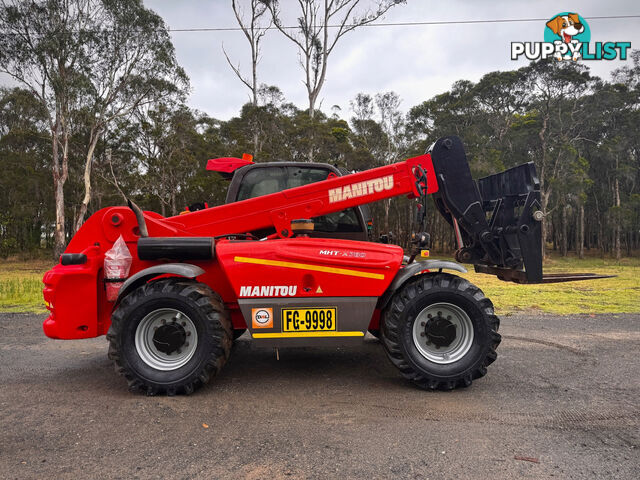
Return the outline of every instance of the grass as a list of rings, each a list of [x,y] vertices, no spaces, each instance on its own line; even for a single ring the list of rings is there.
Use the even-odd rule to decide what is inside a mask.
[[[493,302],[499,314],[507,314],[521,311],[535,311],[559,314],[586,313],[629,313],[640,312],[640,257],[622,259],[619,263],[612,259],[588,258],[584,259],[555,257],[545,262],[544,271],[549,273],[558,272],[589,272],[618,275],[614,278],[564,283],[535,285],[518,285],[498,280],[495,276],[472,273],[462,275],[482,289]],[[41,313],[45,312],[42,296],[42,275],[52,266],[51,262],[42,260],[16,261],[0,261],[0,312],[24,312]]]
[[[8,260],[1,260],[0,265],[0,312],[19,312],[42,313],[46,311],[43,301],[42,292],[43,285],[42,280],[43,275],[53,265],[53,261],[35,260],[26,261]]]
[[[610,259],[592,258],[579,259],[570,257],[555,257],[545,261],[543,269],[545,273],[578,273],[585,272],[614,275],[614,278],[550,284],[519,285],[499,280],[494,276],[469,272],[462,275],[483,290],[486,296],[492,300],[498,314],[507,314],[522,311],[537,311],[557,314],[594,313],[631,313],[640,312],[640,258],[624,258],[619,262]]]

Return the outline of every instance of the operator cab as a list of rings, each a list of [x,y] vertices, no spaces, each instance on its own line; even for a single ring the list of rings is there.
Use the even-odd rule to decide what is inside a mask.
[[[348,174],[346,170],[339,169],[329,164],[317,163],[289,162],[273,162],[269,163],[253,163],[247,164],[235,170],[227,192],[226,203],[241,201],[305,185]],[[369,228],[371,224],[371,215],[368,207],[365,205],[313,218],[314,224],[314,231],[310,236],[320,238],[334,238],[369,241]],[[251,233],[261,238],[275,232],[273,228],[256,231]]]
[[[217,173],[231,182],[227,191],[226,203],[232,203],[266,195],[339,176],[348,175],[348,171],[323,163],[285,162],[254,163],[251,155],[243,154],[242,158],[227,157],[208,160],[206,169]],[[367,205],[357,207],[326,215],[313,218],[315,231],[309,236],[320,238],[334,238],[369,241],[373,219]],[[276,232],[272,228],[250,232],[261,238]]]

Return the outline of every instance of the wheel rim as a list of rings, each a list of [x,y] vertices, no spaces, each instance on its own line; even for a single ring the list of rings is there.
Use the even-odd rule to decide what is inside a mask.
[[[457,361],[464,357],[471,347],[474,336],[473,324],[467,313],[459,307],[449,303],[442,302],[430,305],[421,311],[415,319],[413,326],[413,342],[417,349],[427,360],[440,364],[449,364]]]
[[[141,359],[149,366],[155,369],[165,371],[178,369],[187,363],[193,356],[197,347],[198,338],[196,329],[194,324],[188,316],[178,310],[167,308],[152,311],[145,316],[138,325],[135,335],[135,341],[136,349]]]

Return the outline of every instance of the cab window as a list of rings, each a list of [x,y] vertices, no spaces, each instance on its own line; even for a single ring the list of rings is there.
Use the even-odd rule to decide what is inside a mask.
[[[325,169],[313,167],[275,166],[260,167],[250,170],[243,178],[237,196],[237,201],[245,200],[320,181],[327,179],[330,172]],[[315,230],[321,232],[358,232],[362,231],[356,209],[354,208],[314,218]]]

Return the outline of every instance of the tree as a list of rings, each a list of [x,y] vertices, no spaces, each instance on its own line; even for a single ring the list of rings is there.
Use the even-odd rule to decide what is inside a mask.
[[[76,231],[82,223],[91,197],[91,169],[97,141],[112,121],[131,112],[138,104],[155,101],[177,85],[186,86],[186,76],[176,63],[172,45],[162,19],[154,13],[144,8],[140,0],[45,0],[26,2],[3,0],[0,9],[0,28],[4,33],[0,38],[0,70],[28,89],[40,102],[47,114],[52,146],[51,171],[53,176],[56,217],[54,255],[59,255],[64,249],[66,239],[64,186],[69,176],[70,138],[76,126],[89,129],[82,172],[85,194],[74,222]]]
[[[523,67],[517,70],[501,72],[502,71],[491,72],[483,76],[479,82],[474,85],[472,95],[477,106],[476,115],[477,124],[485,127],[479,129],[479,159],[482,163],[479,169],[488,172],[513,166],[517,163],[516,157],[513,146],[512,127],[515,120],[527,110],[531,99],[527,90],[528,86],[526,72],[528,67]]]
[[[23,89],[0,89],[0,162],[2,166],[0,177],[0,189],[3,193],[0,197],[0,258],[19,252],[29,252],[41,247],[41,232],[49,233],[45,226],[53,220],[53,210],[50,200],[52,196],[49,167],[50,163],[50,143],[47,131],[47,117],[40,104],[30,92]]]
[[[226,59],[230,67],[241,82],[248,87],[251,92],[251,103],[254,109],[258,106],[259,88],[257,69],[260,58],[260,42],[272,24],[271,19],[265,27],[261,23],[263,17],[267,11],[267,6],[260,0],[249,0],[250,15],[248,21],[245,20],[242,12],[236,0],[232,0],[232,7],[237,21],[241,29],[250,45],[251,57],[251,79],[246,79],[241,73],[239,64],[234,66],[223,46],[223,51]],[[259,130],[255,123],[255,118],[252,122],[253,132],[253,155],[257,155],[259,140]]]
[[[340,39],[347,33],[361,26],[372,23],[386,13],[389,9],[406,0],[375,0],[375,9],[358,10],[362,0],[298,0],[300,8],[300,16],[297,20],[298,28],[294,33],[282,23],[278,0],[261,0],[271,11],[274,24],[282,34],[298,47],[300,55],[300,62],[305,74],[303,82],[307,90],[308,104],[308,114],[310,118],[314,118],[317,100],[326,79],[328,59]],[[312,150],[310,149],[309,161],[313,161]]]
[[[70,113],[79,98],[78,71],[88,61],[87,52],[83,45],[87,38],[86,30],[88,14],[83,5],[70,5],[66,2],[52,0],[45,3],[21,2],[15,0],[10,3],[3,1],[0,10],[0,30],[6,33],[0,36],[0,70],[28,89],[42,104],[46,113],[52,141],[51,172],[53,177],[56,214],[54,240],[54,257],[63,252],[66,241],[65,234],[64,185],[68,177],[69,167],[69,138],[71,134]]]
[[[532,134],[521,148],[531,153],[536,164],[540,183],[542,212],[546,213],[542,223],[542,255],[545,256],[545,244],[548,234],[550,208],[549,204],[552,194],[557,190],[562,190],[572,162],[578,155],[576,148],[577,144],[585,140],[584,135],[588,118],[586,111],[587,104],[582,99],[593,85],[593,79],[588,72],[588,68],[580,64],[550,61],[539,61],[531,64],[525,72],[531,97],[531,110],[526,119],[517,126],[527,126],[521,131],[528,131]],[[566,216],[562,215],[562,222],[566,221]]]
[[[91,10],[94,28],[101,31],[97,37],[89,57],[91,62],[84,77],[90,102],[80,114],[89,129],[89,135],[83,176],[85,193],[76,219],[74,232],[78,230],[83,223],[91,197],[91,169],[96,146],[100,137],[115,120],[129,115],[137,108],[147,105],[155,105],[174,95],[178,101],[188,86],[187,76],[177,63],[172,43],[163,21],[157,14],[144,8],[139,0],[104,0],[96,3]]]
[[[381,164],[389,164],[398,161],[398,157],[406,146],[405,128],[406,124],[404,115],[400,110],[401,99],[395,92],[391,91],[375,95],[375,102],[380,119],[380,124],[386,138],[386,146],[383,158],[381,158]]]
[[[385,138],[385,134],[379,122],[374,119],[375,105],[373,97],[370,94],[358,93],[354,99],[350,102],[350,107],[355,115],[350,119],[353,132],[352,142],[359,158],[353,167],[362,170],[376,166],[378,159],[382,158],[386,143]]]
[[[237,0],[232,0],[232,8],[239,26],[244,34],[250,45],[251,55],[251,70],[252,74],[250,79],[246,79],[242,74],[239,66],[234,66],[226,52],[223,44],[223,51],[226,59],[230,67],[241,82],[247,86],[251,92],[251,102],[255,108],[258,104],[259,86],[257,72],[257,68],[260,58],[260,42],[272,24],[271,20],[265,27],[261,23],[262,18],[267,11],[267,6],[260,0],[249,0],[250,18],[246,21]]]
[[[375,102],[380,119],[380,125],[386,139],[386,147],[383,152],[382,157],[378,160],[383,164],[389,164],[399,160],[398,158],[402,152],[406,150],[405,138],[405,117],[401,112],[399,108],[401,102],[400,97],[393,91],[375,95]],[[389,221],[389,213],[391,205],[393,199],[390,198],[383,201],[384,215],[384,227],[387,232],[390,228]]]

